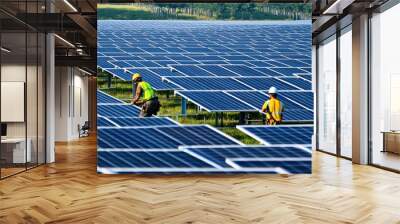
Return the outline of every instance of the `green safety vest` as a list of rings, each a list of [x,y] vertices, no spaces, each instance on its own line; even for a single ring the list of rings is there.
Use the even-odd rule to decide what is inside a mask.
[[[142,90],[141,96],[142,100],[147,101],[155,97],[155,92],[151,86],[148,82],[142,81],[143,82],[139,82],[138,87],[140,87]]]

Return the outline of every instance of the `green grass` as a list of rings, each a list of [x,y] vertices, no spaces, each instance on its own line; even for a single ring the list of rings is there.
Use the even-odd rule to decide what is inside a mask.
[[[181,116],[181,97],[175,96],[172,91],[168,92],[164,91],[157,93],[161,106],[158,116],[167,116],[183,124],[206,124],[216,126],[215,113],[210,113],[205,111],[199,110],[195,104],[188,102],[187,107],[187,116]],[[112,79],[111,88],[108,88],[107,77],[100,72],[98,76],[98,88],[107,93],[126,102],[130,102],[132,98],[132,88],[131,83],[115,78]],[[238,113],[223,113],[223,127],[218,127],[220,130],[246,144],[260,144],[256,140],[238,130],[235,126],[238,125],[239,115]],[[257,114],[252,114],[255,119],[261,119],[261,115]]]

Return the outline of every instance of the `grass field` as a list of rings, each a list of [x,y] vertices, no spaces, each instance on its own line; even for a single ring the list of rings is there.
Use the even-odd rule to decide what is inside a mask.
[[[215,118],[215,113],[210,113],[205,111],[199,110],[195,104],[189,102],[187,106],[187,116],[181,116],[181,98],[178,96],[174,96],[173,91],[169,92],[157,92],[161,105],[162,105],[158,116],[167,116],[183,124],[207,124],[215,126],[216,123]],[[98,88],[107,93],[127,102],[130,102],[132,95],[132,87],[130,83],[113,77],[111,84],[111,88],[108,88],[107,76],[98,74]],[[223,113],[223,127],[216,127],[225,133],[237,139],[246,144],[259,144],[259,142],[243,133],[234,127],[239,123],[239,113]],[[262,119],[261,114],[251,114],[253,119],[260,120]]]

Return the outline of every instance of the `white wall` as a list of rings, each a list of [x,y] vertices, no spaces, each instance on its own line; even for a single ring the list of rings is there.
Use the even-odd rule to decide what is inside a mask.
[[[25,82],[26,69],[25,64],[21,65],[22,64],[3,64],[1,67],[1,81],[12,81]],[[25,122],[11,122],[7,123],[7,136],[10,137],[25,137]],[[7,108],[1,108],[1,110],[7,110]]]
[[[55,136],[55,141],[68,141],[79,138],[78,125],[83,125],[88,119],[88,78],[76,68],[68,67],[56,67],[56,80],[55,84],[56,88],[55,95],[55,127],[56,131]]]

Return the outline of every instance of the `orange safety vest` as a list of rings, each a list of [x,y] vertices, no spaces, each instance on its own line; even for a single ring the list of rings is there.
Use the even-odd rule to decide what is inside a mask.
[[[283,103],[279,100],[275,98],[271,98],[271,99],[265,102],[262,108],[262,110],[266,110],[266,112],[267,124],[272,125],[276,125],[276,124],[281,122],[282,121]]]

